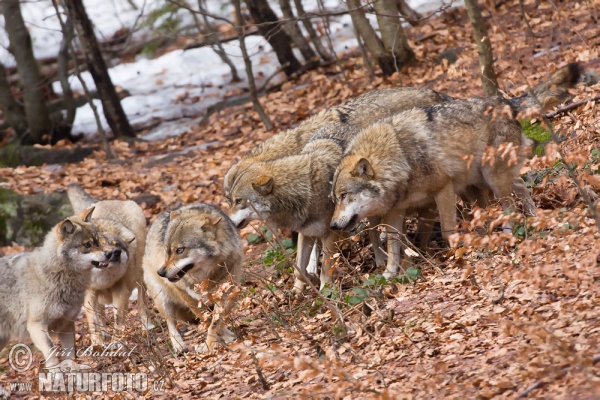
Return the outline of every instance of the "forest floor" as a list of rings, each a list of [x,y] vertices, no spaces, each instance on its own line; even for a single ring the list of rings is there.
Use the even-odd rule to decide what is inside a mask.
[[[478,398],[600,398],[600,235],[598,230],[599,150],[598,103],[590,102],[552,118],[554,131],[561,134],[559,142],[546,145],[545,155],[531,158],[523,169],[538,207],[538,217],[519,218],[513,236],[491,230],[503,218],[496,205],[472,214],[473,222],[463,223],[465,246],[457,250],[445,248],[427,257],[412,257],[421,272],[411,269],[403,279],[385,283],[378,275],[362,232],[354,235],[336,260],[338,287],[331,291],[329,301],[339,307],[344,322],[335,321],[325,303],[309,290],[301,300],[290,295],[293,278],[283,252],[274,243],[258,243],[253,226],[243,229],[246,258],[244,289],[229,325],[237,337],[236,342],[209,354],[189,353],[179,357],[170,356],[165,325],[148,334],[142,331],[133,302],[127,331],[114,333],[116,338],[135,350],[129,358],[80,357],[80,362],[99,372],[145,371],[151,380],[145,398]],[[358,52],[339,55],[339,63],[311,71],[260,99],[276,128],[267,133],[250,104],[224,110],[180,136],[154,142],[116,140],[110,143],[119,160],[108,162],[100,150],[79,164],[2,169],[0,186],[26,194],[64,190],[71,183],[78,182],[96,198],[130,199],[148,193],[159,197],[158,203],[143,209],[150,222],[165,208],[201,201],[228,208],[221,191],[222,179],[231,161],[274,133],[289,128],[326,107],[339,104],[369,90],[398,86],[428,87],[459,98],[482,96],[476,50],[464,9],[455,9],[406,30],[418,62],[389,79],[370,77]],[[529,37],[516,1],[508,1],[492,12],[490,35],[497,60],[495,66],[502,89],[510,96],[517,96],[568,62],[581,61],[588,71],[597,69],[600,40],[599,2],[524,2],[535,37]],[[36,351],[32,370],[19,374],[9,367],[7,349],[0,354],[0,386],[8,388],[10,382],[36,382],[42,355]],[[204,339],[206,324],[183,327],[190,348]],[[580,85],[573,92],[573,103],[599,95],[600,85]],[[77,323],[77,345],[83,349],[91,343],[82,318]],[[443,51],[458,49],[456,63],[438,62]],[[596,215],[585,203],[582,193],[596,203]],[[490,228],[485,236],[474,232],[476,224]],[[1,249],[6,255],[24,250],[18,246]],[[15,398],[34,396],[30,393],[14,393]]]

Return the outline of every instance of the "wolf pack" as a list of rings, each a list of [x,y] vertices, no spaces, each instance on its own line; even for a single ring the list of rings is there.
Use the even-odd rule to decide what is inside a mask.
[[[368,233],[376,265],[387,279],[396,275],[402,262],[403,244],[398,233],[406,232],[406,218],[418,214],[416,246],[425,250],[438,214],[444,240],[454,233],[457,220],[456,197],[485,209],[495,198],[506,212],[517,212],[517,199],[526,214],[535,215],[537,208],[519,172],[531,146],[515,116],[532,108],[542,113],[568,99],[568,90],[578,82],[583,68],[574,62],[557,70],[546,80],[517,98],[479,97],[456,99],[430,89],[402,87],[370,91],[345,103],[324,110],[291,129],[272,136],[242,156],[226,173],[223,183],[224,194],[230,205],[229,216],[214,205],[199,203],[186,205],[161,213],[148,229],[142,208],[133,201],[96,200],[74,183],[66,189],[75,214],[57,224],[47,235],[41,248],[0,259],[0,351],[12,340],[26,340],[27,336],[44,355],[46,368],[59,363],[52,340],[57,337],[67,360],[75,357],[75,322],[83,306],[92,345],[101,345],[109,339],[105,306],[113,305],[115,330],[125,330],[131,294],[137,288],[137,315],[143,329],[152,330],[157,317],[148,307],[148,297],[166,322],[173,351],[178,354],[189,350],[177,327],[180,322],[194,322],[207,306],[218,310],[198,351],[209,351],[236,339],[224,320],[236,305],[235,291],[218,299],[209,295],[227,281],[242,286],[243,246],[238,230],[255,221],[263,221],[271,230],[283,229],[298,232],[293,291],[303,292],[307,285],[322,288],[333,283],[332,263],[337,241],[366,219],[371,228]],[[510,233],[510,221],[502,228]]]

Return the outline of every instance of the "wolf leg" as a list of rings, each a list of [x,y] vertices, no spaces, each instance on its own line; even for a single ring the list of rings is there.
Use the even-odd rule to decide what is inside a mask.
[[[307,273],[312,275],[316,275],[318,271],[318,265],[319,257],[321,249],[321,244],[319,240],[320,239],[315,239],[315,242],[313,246],[312,245],[312,250],[310,256],[310,260],[306,270]]]
[[[327,235],[323,238],[322,238],[324,258],[320,276],[320,290],[324,288],[326,284],[332,284],[333,280],[331,268],[333,265],[333,254],[335,254],[337,249],[336,242],[339,237],[337,233],[329,231]]]
[[[401,259],[401,237],[400,237],[404,230],[406,210],[402,209],[403,210],[393,210],[384,217],[383,222],[384,222],[387,236],[387,267],[383,274],[383,276],[387,279],[391,278],[397,274]]]
[[[449,236],[453,233],[456,223],[456,198],[453,184],[450,182],[449,184],[435,195],[435,201],[439,211],[442,233],[443,238],[447,241],[449,240]]]
[[[167,299],[163,293],[159,293],[154,299],[156,305],[166,321],[170,339],[175,354],[182,354],[188,350],[182,337],[177,328],[177,325],[175,317],[177,314],[177,305],[173,303],[168,299]]]
[[[147,307],[147,301],[146,286],[141,278],[137,283],[138,294],[137,303],[138,315],[141,320],[142,324],[142,328],[145,330],[151,330],[155,328],[155,326],[151,320],[149,311]]]
[[[76,355],[75,340],[75,325],[74,321],[69,320],[62,324],[60,331],[56,332],[62,348],[66,353],[66,358],[70,360],[74,359]]]
[[[58,364],[58,357],[52,352],[53,344],[49,336],[47,324],[37,321],[28,321],[27,325],[27,329],[34,345],[43,353],[45,361],[45,367],[47,368]]]
[[[315,240],[314,238],[307,237],[299,233],[298,241],[297,262],[297,267],[294,271],[295,279],[294,287],[293,291],[300,293],[304,290],[305,286],[306,279],[310,279],[309,278],[306,273],[307,266],[309,262],[311,252],[314,246]]]
[[[112,293],[113,300],[114,310],[116,326],[117,330],[121,331],[125,329],[125,323],[126,317],[129,307],[129,298],[131,293],[129,289],[124,284],[119,287]]]
[[[372,245],[376,263],[376,267],[382,267],[385,265],[386,259],[385,253],[382,249],[382,245],[379,231],[377,227],[381,222],[381,217],[368,217],[370,227],[369,232],[369,239]]]
[[[415,240],[415,245],[422,251],[426,251],[429,241],[431,237],[436,216],[436,210],[434,206],[430,206],[418,210],[418,217],[417,232]]]
[[[237,296],[231,299],[230,300],[227,292],[224,297],[225,299],[223,306],[223,310],[220,314],[218,320],[213,320],[209,328],[207,333],[206,346],[207,350],[211,351],[215,349],[218,345],[231,343],[235,340],[235,336],[225,325],[224,319],[230,314],[235,304]],[[216,306],[216,311],[220,308],[217,304]]]
[[[92,345],[102,345],[106,336],[106,327],[104,319],[103,307],[100,306],[97,293],[92,290],[87,290],[85,294],[84,309],[88,322],[91,338]]]

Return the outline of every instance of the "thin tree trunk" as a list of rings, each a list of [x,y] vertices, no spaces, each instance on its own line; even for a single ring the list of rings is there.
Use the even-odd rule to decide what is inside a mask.
[[[10,85],[7,79],[6,71],[4,65],[0,63],[0,108],[3,113],[5,121],[13,128],[20,138],[28,129],[27,120],[23,107],[17,102],[12,94]]]
[[[304,36],[297,24],[290,4],[290,0],[278,0],[284,17],[287,21],[284,22],[284,28],[286,32],[292,39],[297,46],[307,63],[315,63],[317,59],[317,55],[310,45],[308,41]]]
[[[280,26],[280,22],[266,0],[245,0],[247,6],[251,16],[259,31],[267,40],[275,52],[280,63],[286,75],[290,76],[302,70],[302,65],[295,56],[290,45],[291,39]]]
[[[394,0],[379,0],[372,4],[377,14],[377,19],[385,50],[393,57],[395,70],[399,72],[402,67],[415,59],[414,53],[408,44],[405,33],[402,27],[398,13],[397,5]]]
[[[384,44],[379,38],[370,24],[363,11],[360,7],[360,0],[347,0],[347,4],[354,25],[360,35],[364,40],[366,47],[375,59],[380,67],[384,75],[388,76],[392,75],[395,71],[394,59],[391,55],[385,51]]]
[[[368,58],[362,39],[357,30],[356,27],[352,27],[354,28],[354,32],[357,40],[363,61],[368,71],[371,82],[375,81],[375,74],[372,66],[369,59]]]
[[[243,22],[241,10],[240,0],[231,0],[235,8],[236,20],[235,28],[239,38],[240,48],[244,59],[249,86],[251,99],[254,107],[266,128],[269,131],[273,129],[272,123],[263,108],[258,99],[258,95],[255,82],[254,80],[251,61],[249,57],[245,43],[245,39],[242,26]]]
[[[5,28],[10,41],[10,50],[16,60],[20,83],[23,88],[23,95],[26,119],[29,129],[27,138],[23,138],[26,143],[41,143],[46,140],[46,136],[50,136],[53,130],[53,123],[44,101],[43,84],[38,64],[33,54],[31,37],[25,25],[21,12],[19,0],[2,0],[3,13],[5,18]]]
[[[477,0],[465,0],[465,6],[474,31],[474,37],[477,47],[479,59],[481,80],[483,89],[486,96],[496,96],[498,93],[498,85],[493,63],[493,53],[485,22],[482,16],[480,7]]]
[[[332,57],[323,45],[320,38],[314,28],[309,18],[302,18],[306,13],[303,7],[302,0],[294,0],[294,4],[295,4],[298,15],[298,17],[302,19],[303,24],[311,39],[312,43],[320,57],[325,61],[331,61]]]
[[[107,159],[111,160],[116,158],[109,145],[106,133],[103,128],[99,113],[93,101],[93,97],[87,86],[86,81],[82,78],[77,57],[76,56],[76,52],[73,46],[72,40],[67,40],[66,42],[68,50],[75,56],[73,58],[75,74],[80,82],[87,100],[91,108],[95,118]],[[52,0],[63,34],[73,36],[73,27],[71,23],[72,17],[67,14],[67,23],[63,22],[58,5],[57,0]]]
[[[70,57],[69,49],[74,36],[74,29],[71,19],[67,17],[64,27],[63,38],[60,45],[59,53],[57,59],[57,72],[63,93],[64,103],[66,110],[66,118],[65,122],[68,127],[72,127],[76,114],[77,107],[69,81],[69,70],[68,65]]]
[[[202,0],[198,0],[198,4],[199,10],[203,17],[204,25],[204,29],[200,28],[199,22],[198,24],[199,29],[203,32],[209,43],[211,43],[211,47],[224,63],[228,65],[231,71],[232,77],[232,82],[241,82],[237,69],[231,60],[226,53],[218,36],[218,34],[212,26],[205,12],[205,7]],[[195,13],[193,15],[195,20],[196,18]]]
[[[107,66],[104,60],[96,37],[94,33],[92,24],[88,16],[81,0],[65,0],[70,16],[75,22],[77,32],[85,53],[88,67],[94,81],[102,102],[104,114],[109,125],[115,137],[125,136],[128,137],[135,137],[135,133],[129,122],[125,113],[121,105],[120,100],[109,75]]]

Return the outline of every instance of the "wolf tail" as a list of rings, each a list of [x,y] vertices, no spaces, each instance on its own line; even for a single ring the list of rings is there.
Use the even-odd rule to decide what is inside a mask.
[[[516,98],[510,99],[508,101],[512,109],[517,113],[523,113],[532,108],[542,112],[545,112],[569,98],[569,94],[568,89],[574,87],[580,79],[583,69],[581,63],[571,63],[554,72],[549,79],[535,86],[521,96]]]
[[[70,184],[67,189],[67,195],[75,213],[78,213],[82,211],[87,209],[99,201],[94,199],[87,193],[84,190],[80,185],[76,184]]]

